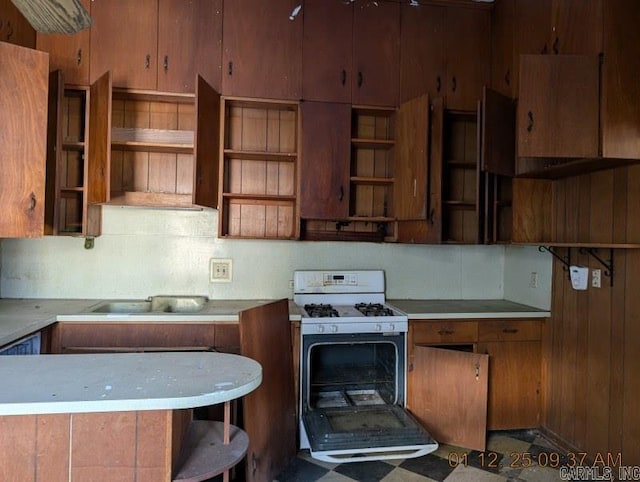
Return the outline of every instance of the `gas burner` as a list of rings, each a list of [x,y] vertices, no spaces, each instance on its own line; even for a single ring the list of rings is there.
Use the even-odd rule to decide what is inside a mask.
[[[304,308],[308,315],[312,318],[339,317],[338,311],[330,304],[305,304]]]
[[[366,316],[393,316],[394,314],[392,310],[379,303],[356,303],[355,308]]]

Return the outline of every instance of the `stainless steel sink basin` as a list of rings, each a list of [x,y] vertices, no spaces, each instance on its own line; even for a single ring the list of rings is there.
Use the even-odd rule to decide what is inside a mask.
[[[173,313],[196,313],[202,310],[208,298],[204,296],[171,296],[162,295],[158,296],[154,296],[150,298],[151,310],[153,312],[157,311]]]
[[[131,313],[146,313],[151,311],[151,301],[136,300],[134,301],[111,301],[101,304],[91,312],[100,313],[120,313],[124,314]]]
[[[101,304],[91,311],[95,313],[132,314],[141,313],[198,313],[203,309],[208,299],[206,296],[169,296],[164,295],[150,297],[146,300],[129,300],[109,301]]]

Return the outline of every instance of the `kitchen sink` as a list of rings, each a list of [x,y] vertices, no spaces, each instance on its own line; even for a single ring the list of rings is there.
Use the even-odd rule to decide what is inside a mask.
[[[201,311],[208,300],[207,296],[169,296],[164,295],[150,297],[146,300],[133,300],[109,301],[101,304],[91,311],[97,313],[130,314],[145,313],[197,313]]]

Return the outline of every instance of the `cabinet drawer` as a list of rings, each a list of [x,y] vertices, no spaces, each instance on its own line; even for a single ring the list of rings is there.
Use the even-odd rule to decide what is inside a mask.
[[[410,326],[411,343],[415,344],[442,343],[473,343],[477,341],[478,331],[478,323],[474,321],[433,321],[435,322],[427,321],[423,322],[412,322]]]
[[[532,320],[496,320],[479,322],[478,327],[478,340],[482,342],[487,341],[533,341],[541,339],[541,320],[536,319]]]

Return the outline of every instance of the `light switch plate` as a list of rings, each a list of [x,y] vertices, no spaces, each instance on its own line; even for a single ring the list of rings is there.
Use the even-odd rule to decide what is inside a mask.
[[[210,282],[232,282],[232,259],[224,258],[210,258]]]

